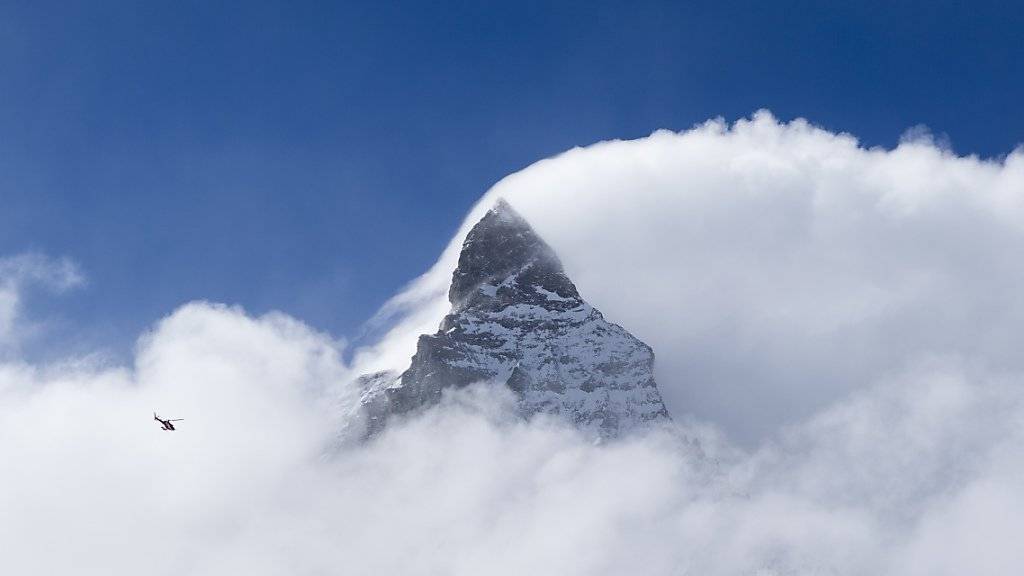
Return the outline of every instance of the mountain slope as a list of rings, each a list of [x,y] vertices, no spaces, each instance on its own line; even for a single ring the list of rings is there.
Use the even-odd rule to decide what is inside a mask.
[[[421,336],[409,369],[400,375],[381,373],[362,377],[363,401],[370,413],[372,430],[380,428],[389,415],[407,413],[439,402],[443,390],[485,381],[508,386],[517,395],[520,412],[527,417],[540,413],[552,414],[604,438],[614,437],[642,425],[669,418],[653,376],[653,351],[623,328],[605,320],[601,313],[583,300],[553,251],[509,205],[501,200],[467,235],[448,295],[453,307],[435,334]]]

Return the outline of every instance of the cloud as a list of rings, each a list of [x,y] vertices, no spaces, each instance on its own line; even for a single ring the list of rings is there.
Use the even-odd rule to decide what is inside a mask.
[[[414,350],[416,334],[434,331],[446,309],[445,294],[464,234],[498,196],[506,198],[553,245],[585,298],[654,348],[658,381],[670,409],[675,415],[691,414],[722,426],[729,434],[749,444],[811,414],[869,382],[904,369],[931,355],[962,356],[1000,371],[1024,368],[1018,345],[1024,310],[1018,287],[1024,284],[1024,261],[1016,256],[1024,247],[1024,150],[995,161],[956,156],[919,132],[892,150],[861,148],[853,136],[828,132],[799,119],[785,124],[762,112],[731,125],[714,120],[680,133],[661,131],[639,140],[605,142],[546,159],[500,181],[481,199],[434,267],[386,305],[380,316],[392,318],[394,330],[379,344],[356,353],[357,366],[403,368]]]
[[[195,302],[181,308],[141,339],[134,367],[105,366],[79,360],[39,366],[16,362],[0,364],[0,445],[7,463],[0,492],[0,539],[8,543],[0,567],[3,573],[195,573],[215,565],[216,555],[240,529],[266,511],[268,495],[319,458],[338,427],[339,414],[329,404],[345,397],[331,388],[346,379],[333,340],[277,313],[255,319],[234,308]],[[161,431],[151,417],[154,410],[164,417],[183,417],[178,434]]]
[[[558,250],[585,297],[657,349],[660,383],[677,417],[677,427],[598,446],[555,420],[523,422],[508,415],[509,396],[486,385],[451,394],[433,411],[399,422],[369,444],[345,441],[359,432],[351,379],[368,367],[405,362],[409,337],[434,328],[461,237],[457,236],[436,266],[388,304],[375,321],[394,330],[379,346],[359,350],[346,366],[339,341],[279,312],[254,318],[240,308],[204,302],[184,304],[140,337],[131,365],[106,364],[92,357],[32,363],[12,351],[0,360],[0,543],[0,574],[448,574],[701,574],[705,575],[876,574],[1017,574],[1024,558],[1015,537],[1024,527],[1024,372],[1014,339],[1022,310],[1017,298],[1024,159],[1018,151],[997,162],[963,158],[916,139],[890,151],[861,149],[853,138],[761,115],[731,126],[715,121],[680,134],[658,133],[640,141],[603,143],[544,161],[499,183],[466,220],[469,226],[497,195],[508,198]],[[151,420],[151,412],[185,419],[177,432],[164,432]],[[38,277],[21,264],[14,287],[18,299]]]
[[[84,279],[73,262],[67,259],[55,260],[40,254],[30,253],[0,258],[0,355],[15,347],[38,329],[38,325],[22,323],[25,289],[34,285],[58,293],[84,284]]]
[[[901,134],[900,139],[900,144],[916,144],[934,147],[947,152],[952,152],[952,144],[948,134],[943,133],[937,136],[933,134],[930,128],[926,125],[922,124],[918,124],[908,129]]]
[[[744,450],[698,425],[599,446],[554,420],[523,422],[509,416],[509,397],[488,386],[449,395],[438,409],[395,425],[370,444],[337,445],[338,407],[354,401],[336,384],[348,379],[334,340],[278,313],[253,319],[238,308],[192,302],[161,321],[140,342],[133,367],[68,362],[50,365],[0,364],[0,448],[8,465],[0,481],[0,540],[6,543],[0,571],[7,573],[296,574],[707,574],[1016,574],[1023,559],[1014,535],[1024,528],[1020,506],[1024,472],[1024,392],[1019,374],[993,374],[956,360],[934,359],[868,386],[753,450]],[[150,418],[154,408],[164,416],[185,417],[177,432],[163,432]]]

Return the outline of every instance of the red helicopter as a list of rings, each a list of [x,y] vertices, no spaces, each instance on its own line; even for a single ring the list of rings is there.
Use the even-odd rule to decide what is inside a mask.
[[[154,411],[154,419],[162,424],[162,429],[166,431],[172,431],[176,430],[176,429],[172,422],[185,420],[183,419],[169,419],[165,420],[158,417]]]

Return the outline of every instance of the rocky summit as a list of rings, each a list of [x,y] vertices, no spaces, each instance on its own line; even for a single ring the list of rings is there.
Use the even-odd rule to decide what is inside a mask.
[[[363,403],[369,412],[371,432],[380,429],[391,415],[411,412],[438,403],[444,390],[481,382],[508,386],[515,394],[523,417],[544,413],[554,415],[602,438],[614,438],[634,429],[669,418],[653,375],[653,350],[618,325],[606,321],[601,313],[583,300],[552,249],[510,205],[501,200],[468,232],[448,294],[452,307],[435,334],[421,336],[410,366],[403,374],[379,373],[362,377]]]

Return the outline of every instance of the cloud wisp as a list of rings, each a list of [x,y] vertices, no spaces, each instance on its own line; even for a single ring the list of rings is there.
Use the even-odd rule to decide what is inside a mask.
[[[38,326],[24,321],[24,295],[27,288],[35,286],[59,293],[84,284],[84,278],[72,261],[65,259],[56,260],[37,253],[28,253],[15,256],[0,258],[0,356],[15,349],[28,337],[38,330]]]

